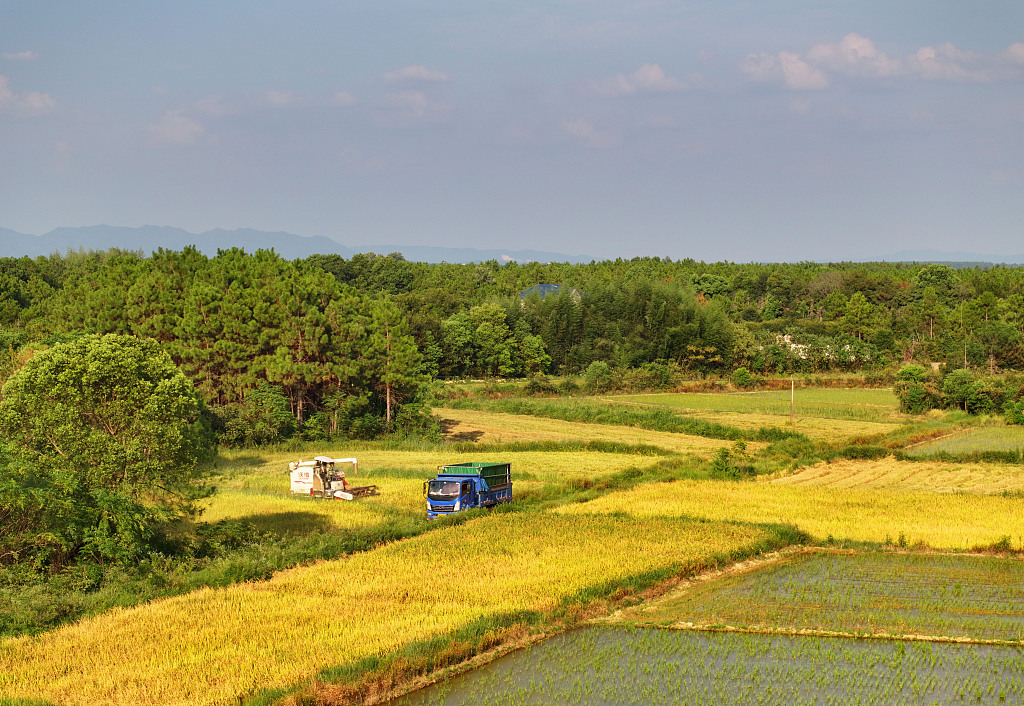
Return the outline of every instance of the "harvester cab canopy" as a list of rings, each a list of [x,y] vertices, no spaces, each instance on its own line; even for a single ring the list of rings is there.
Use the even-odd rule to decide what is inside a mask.
[[[302,460],[290,462],[289,467],[292,492],[303,493],[323,493],[334,488],[336,483],[338,489],[344,489],[348,485],[345,481],[346,474],[343,468],[345,464],[351,464],[353,474],[357,474],[357,458],[336,458],[320,455],[311,460]]]

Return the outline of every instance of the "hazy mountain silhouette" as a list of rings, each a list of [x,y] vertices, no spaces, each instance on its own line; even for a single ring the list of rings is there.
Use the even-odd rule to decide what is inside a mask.
[[[302,258],[314,254],[337,254],[347,258],[357,253],[373,252],[384,255],[399,251],[409,261],[462,263],[494,261],[588,262],[594,258],[531,250],[509,250],[390,245],[350,247],[324,236],[300,236],[285,232],[269,232],[250,229],[225,230],[218,229],[196,234],[175,227],[163,226],[126,227],[99,225],[84,227],[62,227],[39,236],[25,234],[0,227],[0,257],[38,256],[77,250],[105,250],[111,248],[142,251],[146,255],[161,248],[168,250],[181,250],[191,244],[208,256],[214,256],[219,249],[244,248],[248,253],[261,249],[272,249],[286,259]]]

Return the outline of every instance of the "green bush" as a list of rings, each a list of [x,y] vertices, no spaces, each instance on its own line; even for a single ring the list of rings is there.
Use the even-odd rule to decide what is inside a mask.
[[[744,389],[751,387],[754,383],[754,379],[749,370],[745,367],[740,367],[733,372],[731,380],[734,385],[739,388]]]
[[[920,414],[944,406],[944,396],[933,379],[929,376],[929,372],[922,366],[915,364],[909,364],[904,366],[896,373],[896,381],[894,385],[894,392],[900,403],[900,410],[905,413],[914,414]]]
[[[601,361],[595,361],[589,365],[583,375],[585,388],[591,392],[606,392],[611,388],[613,379],[611,369],[608,363]]]
[[[264,382],[258,387],[247,394],[241,403],[234,403],[213,408],[213,427],[220,443],[225,446],[237,448],[251,448],[284,440],[292,436],[297,430],[297,421],[291,413],[288,399],[279,391]]]

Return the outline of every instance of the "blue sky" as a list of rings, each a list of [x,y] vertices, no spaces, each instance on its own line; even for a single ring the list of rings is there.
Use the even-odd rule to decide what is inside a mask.
[[[520,2],[261,1],[175,2],[0,0],[0,226],[38,235],[59,226],[156,224],[191,230],[252,228],[331,237],[347,245],[427,245],[545,250],[603,258],[653,255],[713,261],[874,259],[906,249],[966,250],[1004,256],[1024,254],[1024,4],[1018,0],[840,1],[685,2],[580,0]]]

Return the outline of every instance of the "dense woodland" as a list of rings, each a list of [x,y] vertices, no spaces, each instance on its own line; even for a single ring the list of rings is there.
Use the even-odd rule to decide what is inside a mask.
[[[212,258],[188,249],[158,252],[149,257],[119,250],[0,260],[0,344],[6,352],[2,375],[7,375],[36,350],[87,333],[115,333],[156,340],[194,384],[212,411],[223,443],[260,443],[292,428],[311,438],[344,435],[367,437],[422,420],[414,404],[422,384],[430,379],[580,375],[596,363],[614,370],[647,370],[654,376],[727,377],[739,368],[756,375],[897,369],[902,363],[944,364],[944,369],[966,368],[987,374],[1024,368],[1024,269],[1013,267],[955,267],[939,264],[733,264],[641,258],[576,265],[529,263],[432,264],[408,262],[400,255],[317,256],[289,262],[270,252],[224,251]]]

